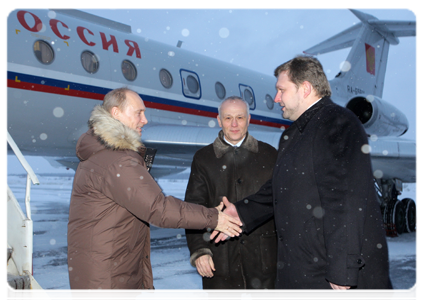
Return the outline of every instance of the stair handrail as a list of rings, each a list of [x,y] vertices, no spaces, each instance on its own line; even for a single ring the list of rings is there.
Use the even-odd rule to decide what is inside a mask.
[[[25,203],[27,218],[31,220],[30,198],[30,190],[31,186],[30,182],[31,180],[34,185],[39,185],[40,183],[32,168],[26,160],[19,148],[16,144],[8,131],[7,134],[7,140],[10,146],[14,152],[19,161],[27,173],[26,189],[25,196]]]

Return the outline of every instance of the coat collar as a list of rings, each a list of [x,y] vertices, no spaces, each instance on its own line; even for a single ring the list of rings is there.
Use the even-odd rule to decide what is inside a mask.
[[[97,105],[93,110],[90,118],[88,122],[89,128],[93,130],[93,135],[97,137],[100,142],[108,149],[117,150],[129,150],[138,151],[142,148],[145,148],[141,142],[139,134],[134,130],[126,126],[118,120],[113,118],[109,112],[104,109],[101,105]]]
[[[221,129],[218,136],[213,143],[213,147],[216,157],[219,158],[226,154],[228,152],[232,149],[233,149],[233,146],[224,141],[224,137],[223,132]],[[247,132],[246,136],[243,142],[239,148],[242,148],[246,150],[254,153],[258,153],[258,141]]]
[[[323,97],[323,98],[311,107],[304,112],[293,124],[295,124],[299,131],[302,133],[308,123],[317,112],[323,107],[333,103],[331,99],[328,97]]]

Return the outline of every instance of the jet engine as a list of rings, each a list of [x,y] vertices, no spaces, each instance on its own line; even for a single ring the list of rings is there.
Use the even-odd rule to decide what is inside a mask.
[[[375,135],[379,137],[386,136],[400,136],[406,133],[409,125],[406,116],[394,106],[375,96],[371,95],[367,96],[359,95],[349,100],[346,106],[349,109],[357,116],[363,125],[366,131],[370,135]]]

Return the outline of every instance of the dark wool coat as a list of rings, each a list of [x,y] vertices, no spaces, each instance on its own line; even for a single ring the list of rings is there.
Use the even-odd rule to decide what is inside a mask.
[[[266,183],[257,194],[249,197],[247,203],[241,201],[235,204],[247,231],[256,226],[261,220],[274,215],[278,239],[278,268],[276,288],[287,289],[330,289],[329,282],[360,288],[381,289],[392,288],[389,276],[388,251],[379,204],[376,198],[370,160],[367,137],[357,117],[348,110],[333,103],[329,98],[325,97],[301,115],[282,135],[279,147],[279,152],[272,180]]]
[[[160,227],[175,228],[213,228],[217,225],[218,213],[216,209],[209,209],[184,202],[171,196],[165,197],[157,184],[147,171],[142,155],[145,149],[140,142],[138,133],[114,119],[100,105],[93,110],[90,120],[90,129],[79,138],[76,149],[80,162],[75,174],[69,212],[68,235],[68,264],[70,285],[72,289],[154,289],[152,270],[150,260],[150,223]]]
[[[232,202],[236,202],[257,191],[271,176],[277,153],[273,147],[257,140],[248,134],[240,147],[234,147],[223,141],[223,134],[221,130],[214,143],[199,150],[195,155],[192,163],[190,177],[184,201],[200,204],[210,208],[219,205],[222,196],[226,196]],[[276,251],[277,245],[273,219],[252,232],[219,244],[207,240],[208,234],[204,231],[197,231],[187,230],[186,234],[188,245],[191,255],[190,262],[195,267],[195,261],[200,255],[208,254],[212,256],[216,270],[213,278],[203,278],[203,289],[218,289],[273,288],[276,274]]]

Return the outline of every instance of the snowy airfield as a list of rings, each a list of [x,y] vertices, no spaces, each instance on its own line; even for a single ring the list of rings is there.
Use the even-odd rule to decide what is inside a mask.
[[[31,199],[32,217],[34,221],[34,231],[33,276],[44,289],[52,290],[66,290],[70,288],[69,284],[67,264],[67,231],[68,213],[74,170],[56,169],[52,167],[42,157],[26,157],[40,180],[40,186],[31,186]],[[193,290],[202,288],[201,279],[196,270],[189,263],[189,252],[186,244],[185,233],[183,229],[163,229],[151,226],[151,257],[155,290]],[[388,237],[388,243],[390,259],[390,273],[394,289],[407,290],[412,289],[416,282],[416,233],[407,233],[395,238]],[[8,156],[8,184],[23,208],[23,202],[25,191],[26,175],[14,156]],[[158,183],[162,188],[165,194],[174,196],[183,199],[189,173],[189,170],[169,178],[158,179]],[[416,200],[415,184],[405,184],[403,193],[400,198],[409,197]]]

